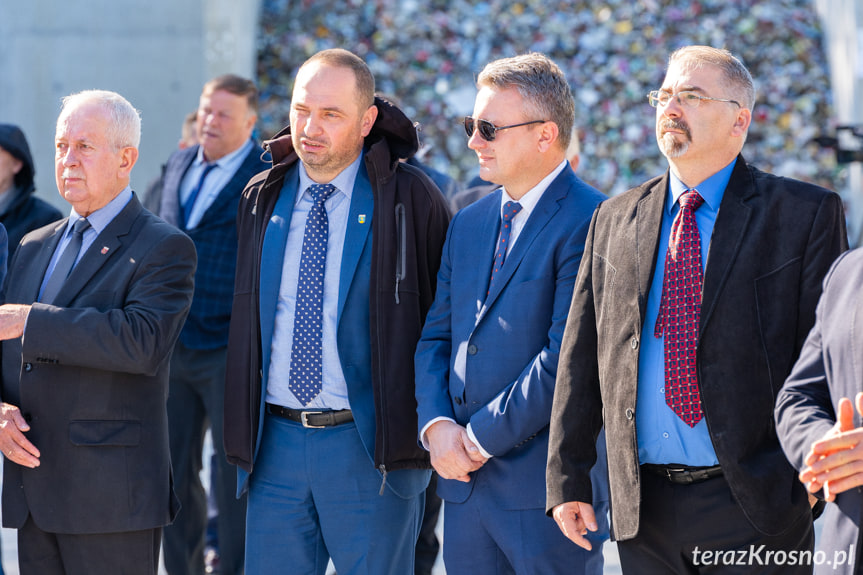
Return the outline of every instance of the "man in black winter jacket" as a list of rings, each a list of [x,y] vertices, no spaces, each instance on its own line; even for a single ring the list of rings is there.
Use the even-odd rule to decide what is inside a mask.
[[[322,51],[305,62],[298,72],[292,96],[289,127],[265,144],[273,158],[273,168],[252,178],[242,196],[238,212],[238,263],[229,343],[225,406],[225,447],[228,459],[239,466],[239,490],[248,490],[246,575],[291,572],[323,575],[330,557],[340,575],[364,573],[403,575],[414,571],[414,547],[422,518],[423,492],[430,476],[428,456],[417,446],[413,354],[431,301],[449,216],[444,198],[425,173],[398,160],[412,156],[418,148],[416,129],[400,109],[374,97],[374,79],[364,61],[349,52],[339,49]]]
[[[8,234],[10,256],[22,238],[28,232],[58,220],[63,217],[60,211],[48,203],[36,197],[34,180],[35,170],[29,146],[24,134],[19,127],[11,124],[0,124],[0,221],[5,227]]]

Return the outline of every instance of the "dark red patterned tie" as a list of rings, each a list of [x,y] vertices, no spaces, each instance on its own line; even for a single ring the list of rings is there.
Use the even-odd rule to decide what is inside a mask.
[[[696,190],[687,190],[679,199],[680,209],[672,224],[666,260],[662,296],[654,334],[658,339],[665,331],[665,396],[667,405],[690,427],[694,427],[703,417],[697,378],[696,357],[703,277],[701,258],[700,238],[694,212],[701,206],[704,200]]]

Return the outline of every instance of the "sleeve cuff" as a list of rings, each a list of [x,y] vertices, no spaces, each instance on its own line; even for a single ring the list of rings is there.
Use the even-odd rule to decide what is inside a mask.
[[[470,423],[468,423],[467,428],[467,432],[470,439],[477,447],[479,451],[485,458],[489,459],[493,457],[493,455],[487,452],[480,443],[476,437],[473,431]]]

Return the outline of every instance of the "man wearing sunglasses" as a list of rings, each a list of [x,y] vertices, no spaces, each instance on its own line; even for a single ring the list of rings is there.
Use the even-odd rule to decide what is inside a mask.
[[[816,186],[767,174],[747,164],[741,154],[756,97],[750,72],[729,51],[693,45],[672,53],[662,87],[647,97],[656,110],[656,137],[670,169],[664,174],[602,204],[594,214],[563,340],[551,422],[548,479],[548,509],[569,539],[586,547],[584,534],[595,528],[588,469],[594,459],[593,439],[604,422],[607,439],[613,529],[624,573],[810,573],[813,540],[812,515],[805,490],[781,451],[773,421],[774,401],[814,321],[822,280],[832,261],[847,247],[843,210],[839,195]]]
[[[436,298],[428,316],[417,351],[416,380],[420,438],[439,474],[438,493],[445,502],[444,559],[448,575],[486,573],[602,573],[601,532],[592,537],[594,548],[588,552],[569,543],[544,512],[548,428],[560,342],[591,215],[604,196],[577,178],[565,157],[574,119],[574,104],[569,85],[557,65],[541,54],[534,53],[492,62],[480,73],[473,116],[464,119],[469,147],[477,153],[481,177],[501,187],[457,213],[451,224],[443,253]]]

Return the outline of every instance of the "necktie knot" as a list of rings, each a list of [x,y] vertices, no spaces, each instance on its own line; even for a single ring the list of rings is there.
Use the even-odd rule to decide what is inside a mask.
[[[504,207],[502,218],[505,224],[507,224],[521,211],[522,207],[520,203],[511,201],[507,201]]]
[[[308,191],[315,204],[321,205],[334,193],[336,189],[334,185],[330,184],[314,184],[308,187]]]
[[[75,223],[72,230],[73,234],[77,234],[82,235],[87,229],[91,227],[90,222],[85,218],[79,218]]]
[[[690,189],[682,194],[679,199],[679,203],[682,209],[688,209],[694,212],[704,203],[704,199],[700,195],[696,189]]]

